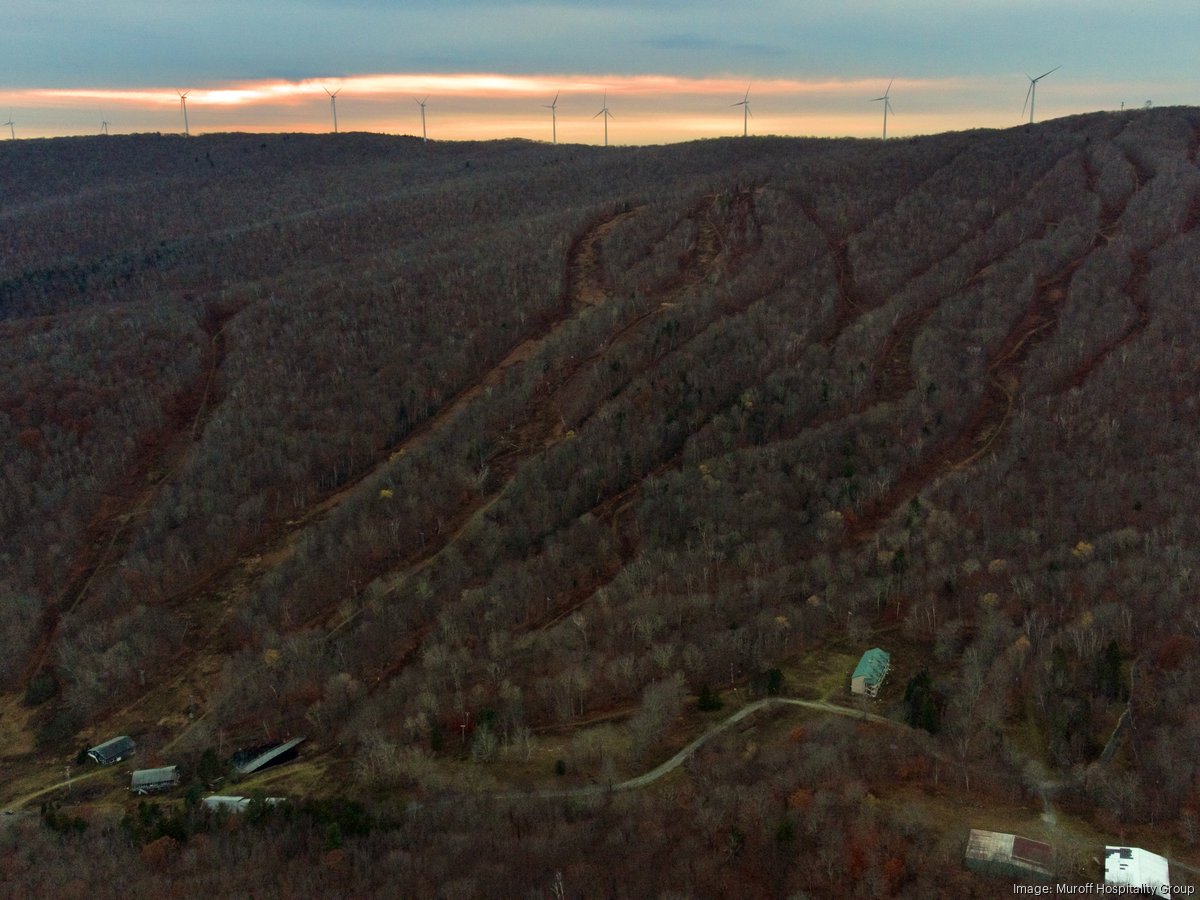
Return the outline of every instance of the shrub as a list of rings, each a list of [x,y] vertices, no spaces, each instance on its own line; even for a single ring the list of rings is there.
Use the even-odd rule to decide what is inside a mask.
[[[32,678],[26,688],[24,699],[25,704],[29,706],[37,706],[56,696],[58,689],[57,681],[49,672],[39,671]]]
[[[722,709],[723,703],[718,694],[712,690],[708,684],[703,684],[700,690],[697,701],[697,708],[701,711],[707,712]]]

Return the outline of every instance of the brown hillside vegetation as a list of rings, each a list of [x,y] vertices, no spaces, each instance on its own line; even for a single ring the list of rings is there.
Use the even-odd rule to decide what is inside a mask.
[[[86,858],[92,895],[127,872],[147,896],[174,884],[191,896],[236,888],[266,896],[412,896],[991,895],[996,886],[960,868],[964,829],[983,816],[1057,844],[1063,878],[1088,877],[1096,841],[1127,835],[1181,862],[1200,859],[1200,640],[1197,428],[1200,424],[1200,111],[1176,108],[1084,116],[1022,128],[889,141],[746,139],[625,150],[499,142],[443,145],[381,136],[142,136],[3,142],[0,151],[0,655],[2,800],[46,796],[81,747],[121,732],[137,737],[140,758],[183,764],[189,779],[238,748],[304,734],[303,766],[268,783],[309,805],[247,817],[247,827],[135,811],[122,827],[103,824],[115,781],[91,778],[83,832],[53,814],[0,827],[0,882],[27,896],[69,895]],[[848,704],[848,668],[872,645],[892,650],[895,674],[873,711],[895,725],[779,710],[724,731],[654,786],[613,796],[522,798],[523,790],[613,784],[650,769],[713,723],[705,703],[771,692]],[[1126,709],[1133,727],[1100,757]],[[1036,819],[1053,801],[1063,813],[1058,827]]]

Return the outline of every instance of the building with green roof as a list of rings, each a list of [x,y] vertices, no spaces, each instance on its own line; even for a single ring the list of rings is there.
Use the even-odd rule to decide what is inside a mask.
[[[890,669],[890,654],[879,648],[872,648],[864,653],[853,673],[851,681],[851,687],[852,693],[875,697],[878,691]]]

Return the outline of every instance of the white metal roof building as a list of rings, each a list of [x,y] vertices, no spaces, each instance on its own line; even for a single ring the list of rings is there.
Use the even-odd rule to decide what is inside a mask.
[[[138,794],[145,794],[173,788],[179,784],[180,778],[178,766],[170,766],[151,769],[137,770],[131,774],[131,791]]]
[[[1105,883],[1109,885],[1119,885],[1151,896],[1170,897],[1169,864],[1166,858],[1139,848],[1107,846],[1105,853]]]

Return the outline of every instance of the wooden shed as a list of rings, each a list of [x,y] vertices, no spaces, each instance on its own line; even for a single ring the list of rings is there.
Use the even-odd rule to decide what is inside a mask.
[[[851,682],[851,693],[872,697],[876,696],[890,669],[890,654],[879,648],[872,648],[864,653],[852,675]]]

